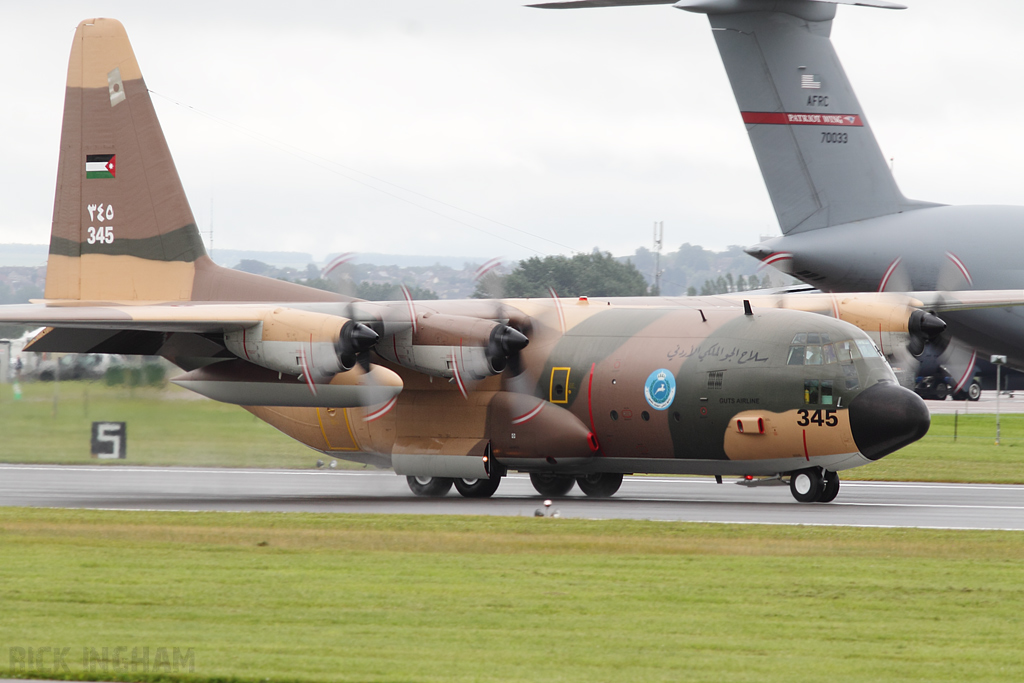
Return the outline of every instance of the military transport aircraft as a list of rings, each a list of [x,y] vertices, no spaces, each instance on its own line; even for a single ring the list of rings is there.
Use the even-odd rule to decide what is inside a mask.
[[[533,5],[547,9],[669,4],[686,11],[707,14],[783,234],[746,249],[751,255],[819,289],[832,292],[991,289],[1024,288],[1024,273],[1020,266],[1024,206],[950,206],[906,199],[900,192],[830,41],[830,34],[837,3],[903,10],[905,6],[883,0],[584,0]],[[943,399],[947,392],[961,395],[969,389],[978,353],[1007,355],[1010,366],[1024,371],[1024,312],[1018,307],[989,310],[962,310],[942,315],[949,328],[928,345],[945,372],[923,378],[919,388]]]
[[[862,327],[879,331],[878,344],[915,348],[941,332],[945,325],[932,313],[1020,300],[1021,292],[968,292],[961,295],[805,295],[749,301],[719,298],[565,299],[369,302],[219,267],[207,255],[126,33],[115,19],[92,19],[78,25],[70,57],[44,301],[0,308],[0,322],[46,325],[26,350],[161,355],[185,371],[174,382],[211,398],[239,405],[310,448],[337,457],[396,469],[418,495],[445,495],[453,484],[464,497],[491,496],[508,470],[528,471],[539,493],[560,496],[577,484],[588,496],[612,496],[626,472],[735,475],[752,484],[787,484],[800,502],[829,501],[839,492],[838,471],[871,462],[921,437],[929,427],[929,414],[921,398],[897,384],[892,369]]]

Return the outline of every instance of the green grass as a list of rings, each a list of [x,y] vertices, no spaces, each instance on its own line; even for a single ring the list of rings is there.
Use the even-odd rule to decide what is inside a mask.
[[[98,382],[24,383],[22,401],[13,401],[11,385],[0,385],[0,426],[4,437],[0,445],[0,462],[79,464],[83,463],[205,466],[309,468],[324,457],[278,432],[239,407],[209,400],[172,385],[165,389],[110,387]],[[844,472],[843,479],[1024,483],[1024,414],[1008,414],[1001,417],[1002,445],[994,445],[995,417],[989,413],[957,417],[957,441],[953,441],[954,415],[934,415],[931,430],[924,439],[873,464]],[[128,422],[128,460],[93,460],[88,452],[92,420],[123,421]],[[362,467],[339,460],[339,467]],[[57,398],[54,416],[54,394]]]
[[[0,647],[71,647],[66,677],[129,680],[154,679],[154,671],[81,671],[81,648],[193,648],[195,669],[187,680],[416,681],[839,681],[1024,681],[1024,537],[1022,533],[741,526],[557,519],[230,513],[153,513],[0,509]],[[10,670],[8,652],[0,652],[0,675],[52,677],[50,670]]]
[[[82,464],[116,464],[251,467],[312,467],[318,458],[325,457],[287,437],[238,406],[216,402],[171,385],[166,388],[107,386],[101,382],[22,383],[23,396],[20,401],[14,401],[12,385],[0,385],[0,462]],[[97,460],[90,456],[91,421],[123,421],[127,423],[128,447],[127,460]]]
[[[995,445],[996,423],[995,414],[973,414],[956,416],[950,415],[934,415],[929,433],[921,440],[872,464],[845,471],[842,478],[855,480],[940,481],[1024,484],[1024,414],[1005,414],[1000,417],[1001,445]]]

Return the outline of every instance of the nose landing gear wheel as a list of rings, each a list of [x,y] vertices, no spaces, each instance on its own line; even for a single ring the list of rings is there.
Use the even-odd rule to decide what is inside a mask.
[[[799,503],[808,503],[818,501],[824,487],[823,477],[819,468],[802,469],[792,473],[790,481],[790,488],[793,496]]]
[[[576,479],[569,475],[562,475],[543,472],[530,474],[530,479],[536,491],[540,494],[547,497],[561,497],[567,495],[576,483]]]
[[[824,483],[822,491],[817,501],[823,503],[832,502],[836,497],[840,488],[840,481],[838,473],[826,470],[824,473]]]
[[[454,483],[453,479],[436,477],[412,476],[407,476],[407,482],[409,487],[416,496],[425,497],[443,497],[448,493]]]
[[[490,479],[466,479],[458,478],[454,480],[455,487],[462,496],[468,498],[489,498],[496,492],[501,480],[498,476]]]
[[[621,485],[623,478],[623,474],[602,473],[597,474],[590,474],[578,477],[576,481],[582,491],[589,497],[605,498],[610,497],[616,493]]]

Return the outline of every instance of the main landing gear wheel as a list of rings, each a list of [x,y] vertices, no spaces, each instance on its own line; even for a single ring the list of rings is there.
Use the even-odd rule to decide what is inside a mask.
[[[969,386],[967,392],[967,396],[968,400],[973,401],[979,401],[981,394],[981,385],[973,381]]]
[[[599,498],[605,498],[610,497],[616,493],[620,487],[623,479],[623,474],[605,473],[597,473],[582,476],[577,478],[576,481],[580,488],[587,496]]]
[[[792,473],[790,480],[790,487],[792,495],[798,502],[803,503],[817,502],[822,493],[824,486],[823,477],[819,468],[802,469]]]
[[[816,502],[826,503],[831,502],[836,498],[840,488],[840,481],[838,473],[832,471],[824,470],[824,483],[822,491]]]
[[[455,487],[462,496],[468,498],[489,498],[495,493],[501,481],[500,477],[494,477],[489,479],[464,479],[458,478],[454,480]]]
[[[449,492],[454,482],[451,478],[430,477],[420,476],[407,476],[407,482],[409,487],[416,496],[425,497],[443,497]]]
[[[538,493],[546,497],[561,497],[567,495],[576,483],[576,479],[572,476],[543,472],[541,473],[531,473],[530,478],[531,482]]]

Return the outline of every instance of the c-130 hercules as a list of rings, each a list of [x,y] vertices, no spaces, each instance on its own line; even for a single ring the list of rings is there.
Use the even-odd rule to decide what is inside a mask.
[[[746,248],[750,255],[821,290],[830,292],[995,289],[1024,288],[1020,265],[1021,227],[1024,223],[1024,206],[950,206],[907,199],[900,192],[832,45],[830,35],[837,3],[900,10],[906,6],[882,0],[582,0],[531,5],[548,9],[562,9],[664,4],[707,15],[783,235]],[[920,367],[916,390],[929,398],[966,397],[971,390],[977,356],[1006,355],[1010,366],[1024,371],[1024,311],[1018,308],[956,310],[942,314],[949,327],[927,343],[932,368]]]
[[[680,473],[750,477],[754,483],[787,483],[800,502],[829,501],[839,492],[838,471],[871,462],[925,435],[929,414],[921,398],[898,385],[891,369],[867,334],[841,317],[882,332],[888,344],[921,344],[943,328],[941,320],[920,310],[927,303],[941,311],[1002,301],[1006,293],[975,292],[966,304],[949,298],[806,295],[756,306],[723,298],[574,299],[369,302],[219,267],[208,258],[125,31],[115,19],[93,19],[78,25],[69,64],[45,298],[32,304],[0,307],[0,322],[47,325],[26,350],[161,355],[186,371],[174,382],[212,398],[237,404],[307,446],[336,457],[395,469],[418,495],[445,495],[453,484],[464,497],[490,497],[508,470],[528,471],[539,493],[560,496],[577,484],[588,496],[614,495],[625,473]],[[773,305],[831,312],[833,317]]]

